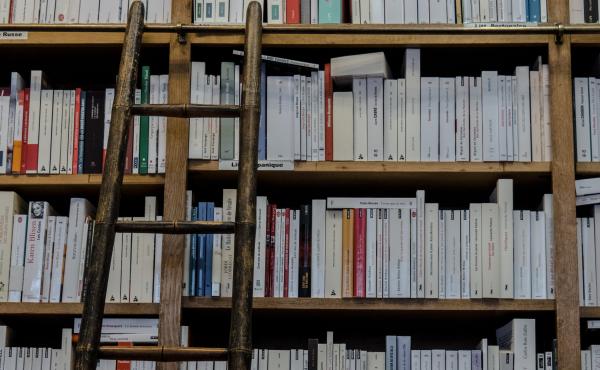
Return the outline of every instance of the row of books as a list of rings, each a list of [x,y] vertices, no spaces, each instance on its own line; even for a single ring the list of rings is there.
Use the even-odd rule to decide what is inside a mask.
[[[126,23],[128,10],[132,0],[0,0],[0,24],[13,23],[37,23],[44,24],[85,23]],[[171,0],[141,0],[145,6],[145,21],[149,23],[171,23]]]
[[[480,77],[422,77],[420,49],[407,49],[404,58],[403,78],[393,79],[383,52],[333,58],[323,69],[297,74],[267,76],[266,65],[261,69],[261,116],[259,132],[259,160],[345,161],[550,161],[551,153],[549,86],[548,66],[538,56],[533,67],[517,66],[514,75],[502,75],[495,71],[482,71]],[[222,118],[220,129],[217,119],[193,119],[190,129],[190,159],[236,160],[239,123],[231,118]],[[205,62],[194,62],[192,66],[192,103],[209,103],[213,102],[232,103],[239,102],[239,67],[230,62],[221,62],[221,76],[206,75]],[[334,85],[341,90],[351,91],[333,91]],[[280,63],[296,63],[288,60]]]
[[[343,23],[366,24],[445,24],[466,23],[464,24],[497,22],[506,23],[547,23],[547,5],[545,0],[514,0],[506,2],[499,1],[459,0],[436,1],[428,0],[337,0],[333,1],[317,0],[266,0],[265,22],[272,24],[335,24]],[[240,23],[245,21],[245,10],[249,0],[194,0],[194,23]]]
[[[419,190],[414,198],[338,198],[316,199],[298,209],[280,207],[263,196],[257,198],[257,229],[255,245],[254,297],[303,297],[326,298],[358,297],[373,298],[439,298],[466,299],[485,298],[554,299],[552,196],[545,194],[539,211],[514,211],[512,180],[500,179],[490,198],[490,203],[472,203],[466,210],[440,210],[439,203],[425,203],[425,191]],[[186,244],[184,282],[184,296],[231,296],[233,235],[197,235],[188,237]],[[223,189],[223,207],[215,207],[214,203],[202,202],[193,208],[191,190],[187,195],[187,212],[190,219],[199,214],[199,219],[234,221],[236,189]]]
[[[147,361],[143,361],[127,360],[123,361],[111,360],[99,360],[97,364],[96,370],[155,370],[157,366],[157,362]],[[211,367],[211,370],[213,369],[217,370],[222,369],[226,369],[226,367],[218,367],[220,368]],[[223,360],[221,363],[226,364]]]
[[[570,24],[599,23],[598,10],[598,4],[593,0],[569,0],[569,6]]]
[[[0,220],[0,230],[2,237],[0,244],[0,302],[81,302],[85,268],[89,263],[93,236],[95,207],[88,201],[82,198],[71,198],[68,216],[57,216],[49,202],[39,201],[24,202],[15,192],[0,192],[0,209],[2,213]],[[146,234],[128,234],[117,234],[109,276],[107,302],[158,302],[160,295],[160,264],[162,251],[162,235]],[[145,216],[133,219],[154,220],[156,216],[156,197],[146,197]]]
[[[600,162],[600,80],[593,77],[588,77],[578,78],[573,78],[574,122],[576,138],[576,157],[578,162]]]
[[[579,179],[575,181],[576,189],[576,206],[582,206],[587,205],[596,204],[600,203],[600,177],[595,177],[593,178],[589,178]]]
[[[45,74],[39,70],[32,70],[29,86],[18,72],[11,72],[11,86],[0,90],[0,174],[66,174],[101,173],[106,153],[113,103],[116,92],[113,88],[85,91],[79,88],[71,90],[50,90]],[[125,173],[164,173],[166,162],[166,117],[143,117],[135,117],[129,132]],[[136,103],[166,103],[168,91],[168,75],[150,75],[150,67],[144,66],[141,70],[141,89],[136,91]]]
[[[588,350],[581,350],[581,370],[596,370],[600,368],[600,363],[598,362],[600,358],[600,345],[591,345]]]
[[[0,367],[4,370],[21,370],[25,369],[46,370],[69,370],[73,368],[75,356],[72,344],[72,328],[62,329],[61,342],[61,348],[55,349],[51,348],[13,347],[10,343],[6,343],[0,347]]]

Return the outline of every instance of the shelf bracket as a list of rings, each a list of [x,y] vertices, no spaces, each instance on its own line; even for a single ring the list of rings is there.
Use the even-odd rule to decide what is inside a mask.
[[[186,34],[181,23],[180,23],[176,25],[177,32],[176,30],[178,42],[183,45],[184,44],[186,43]]]
[[[563,24],[561,23],[556,23],[555,26],[556,26],[555,43],[560,45],[561,44],[563,43],[563,37],[565,32],[565,28]]]

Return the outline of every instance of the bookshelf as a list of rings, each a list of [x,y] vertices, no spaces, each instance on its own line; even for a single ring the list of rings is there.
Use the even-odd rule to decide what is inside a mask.
[[[559,365],[561,369],[580,369],[580,323],[582,319],[600,318],[600,308],[579,308],[578,289],[574,181],[576,176],[600,176],[600,164],[575,164],[572,115],[572,82],[571,77],[572,47],[600,47],[600,26],[577,26],[577,33],[565,32],[560,43],[556,43],[557,32],[563,29],[553,24],[568,24],[569,0],[548,0],[549,23],[543,26],[498,30],[466,30],[462,25],[450,26],[421,25],[411,26],[371,25],[264,25],[263,48],[323,50],[327,48],[400,48],[408,46],[427,48],[467,48],[496,47],[517,55],[519,48],[542,47],[550,65],[553,161],[549,163],[397,163],[315,162],[297,163],[294,171],[279,173],[259,172],[259,187],[298,183],[314,185],[325,182],[334,186],[352,179],[372,186],[383,182],[390,186],[401,181],[411,184],[441,182],[456,186],[489,187],[498,177],[507,176],[531,186],[551,184],[554,201],[556,300],[488,300],[340,299],[284,299],[260,298],[253,300],[256,314],[299,319],[303,322],[315,319],[314,326],[322,322],[322,316],[343,312],[345,317],[377,318],[384,313],[396,319],[417,317],[437,320],[478,317],[485,319],[518,315],[551,317],[558,342]],[[183,266],[184,235],[165,235],[162,262],[161,304],[107,304],[105,313],[111,316],[160,316],[160,345],[179,345],[180,324],[188,317],[217,313],[215,326],[227,329],[230,300],[225,298],[183,298],[181,290]],[[188,128],[187,119],[169,118],[167,126],[167,170],[164,176],[125,176],[125,190],[163,192],[164,220],[184,219],[186,190],[206,180],[213,184],[233,181],[236,173],[218,170],[218,162],[187,159]],[[185,36],[185,43],[180,43],[176,34],[149,32],[144,35],[142,56],[147,48],[158,48],[157,54],[168,57],[169,104],[189,103],[191,49],[243,47],[245,29],[237,25],[209,25],[195,28]],[[123,32],[53,32],[51,25],[47,30],[29,33],[27,40],[0,40],[0,50],[7,52],[36,48],[45,51],[53,47],[85,54],[99,47],[118,48],[123,38]],[[75,189],[99,190],[99,175],[0,176],[0,188],[39,194]],[[50,304],[0,303],[0,320],[15,318],[71,318],[81,313],[81,304]],[[190,25],[192,17],[192,0],[173,0],[172,25]],[[162,364],[162,369],[176,370],[176,364]],[[253,328],[262,338],[260,321]]]

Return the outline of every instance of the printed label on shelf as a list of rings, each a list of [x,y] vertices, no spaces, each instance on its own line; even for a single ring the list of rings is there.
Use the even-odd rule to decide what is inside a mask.
[[[0,40],[27,40],[28,38],[28,32],[18,31],[0,31]]]
[[[537,23],[529,22],[525,23],[521,22],[477,22],[475,23],[464,23],[464,28],[491,28],[489,27],[496,28],[519,28],[534,27],[540,25]]]
[[[260,160],[258,163],[258,171],[294,171],[294,161],[280,160]],[[237,170],[239,161],[235,160],[219,160],[219,170]]]

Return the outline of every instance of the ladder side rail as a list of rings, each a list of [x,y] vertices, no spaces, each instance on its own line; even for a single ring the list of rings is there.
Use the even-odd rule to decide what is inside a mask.
[[[235,221],[236,227],[234,247],[233,295],[231,313],[228,368],[233,370],[250,369],[252,348],[252,310],[254,247],[256,223],[256,175],[258,163],[258,139],[260,112],[260,69],[262,46],[262,10],[260,4],[256,1],[252,1],[248,7],[246,21],[246,32],[243,74],[242,108],[240,123],[240,144],[236,215]]]
[[[112,254],[115,232],[114,224],[119,212],[121,189],[123,177],[127,139],[131,117],[130,108],[134,101],[135,88],[144,23],[144,8],[141,1],[134,1],[130,7],[129,16],[122,52],[110,126],[107,151],[96,217],[98,223],[94,229],[91,262],[85,272],[83,292],[84,301],[80,341],[76,349],[75,370],[95,370],[98,352],[110,264]]]

